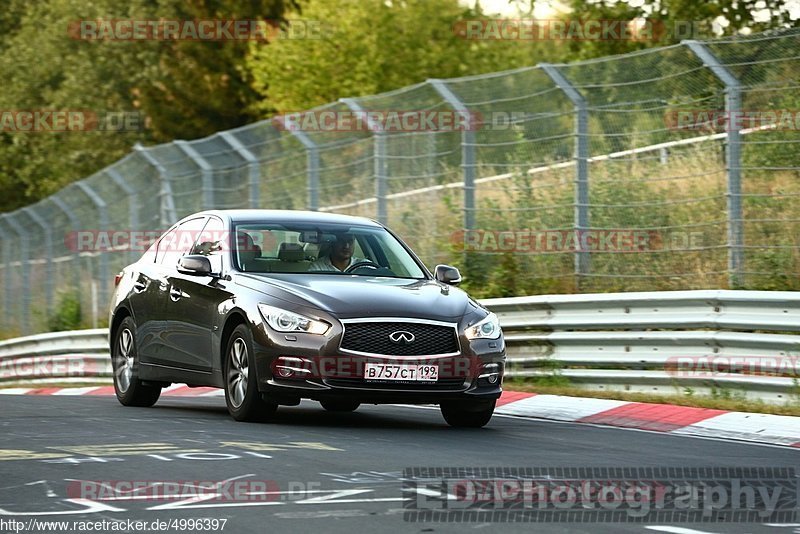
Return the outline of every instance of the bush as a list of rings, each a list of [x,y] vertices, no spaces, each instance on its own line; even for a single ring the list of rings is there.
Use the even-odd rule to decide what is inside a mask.
[[[53,332],[80,329],[82,321],[82,309],[79,296],[75,293],[63,293],[58,299],[56,310],[48,315],[47,320],[47,330]]]

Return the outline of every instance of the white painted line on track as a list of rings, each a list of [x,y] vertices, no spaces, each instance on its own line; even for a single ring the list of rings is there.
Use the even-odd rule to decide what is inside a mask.
[[[53,393],[53,395],[66,395],[64,396],[83,395],[88,394],[88,393],[99,389],[106,386],[89,386],[91,387],[71,388],[65,388],[60,390]]]
[[[712,532],[692,529],[682,527],[664,526],[648,526],[644,527],[647,529],[676,534],[717,534]]]

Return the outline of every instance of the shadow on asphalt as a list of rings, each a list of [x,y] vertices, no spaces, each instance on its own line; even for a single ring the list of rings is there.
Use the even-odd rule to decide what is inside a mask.
[[[404,410],[407,414],[402,416],[395,413],[383,412],[380,406],[366,405],[351,413],[341,413],[327,412],[318,405],[309,404],[298,406],[281,406],[269,420],[252,423],[238,423],[256,425],[281,425],[298,427],[357,428],[433,430],[446,430],[454,432],[488,432],[492,430],[492,422],[482,429],[455,429],[448,426],[438,410]],[[218,419],[222,422],[235,422],[230,417],[224,404],[224,400],[218,399],[222,405],[192,404],[193,399],[166,398],[161,400],[152,408],[124,408],[125,412],[131,411],[131,415],[146,415],[150,417],[165,417],[176,416],[183,417],[202,416],[206,423],[210,418]],[[385,406],[388,410],[397,410],[397,407]],[[173,402],[180,401],[180,405]]]

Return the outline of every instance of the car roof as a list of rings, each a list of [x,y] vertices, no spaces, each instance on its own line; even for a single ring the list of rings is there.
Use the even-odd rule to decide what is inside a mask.
[[[231,210],[208,210],[196,213],[183,218],[183,220],[202,215],[215,215],[232,223],[270,221],[268,222],[316,223],[327,224],[325,223],[356,224],[364,226],[383,227],[377,222],[368,218],[314,211],[290,210],[244,209],[233,209]]]

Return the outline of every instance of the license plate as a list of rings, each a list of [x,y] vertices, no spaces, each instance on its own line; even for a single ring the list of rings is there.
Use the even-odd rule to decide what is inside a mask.
[[[432,382],[438,380],[438,365],[412,364],[389,364],[365,363],[364,380],[406,381],[423,382]]]

